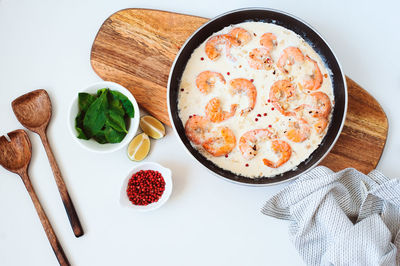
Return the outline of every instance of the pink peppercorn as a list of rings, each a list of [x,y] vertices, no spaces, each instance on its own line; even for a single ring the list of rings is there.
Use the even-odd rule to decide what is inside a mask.
[[[158,201],[161,197],[165,189],[165,182],[163,176],[158,171],[150,170],[142,170],[134,174],[133,174],[128,183],[126,192],[129,199],[134,205],[147,205]]]

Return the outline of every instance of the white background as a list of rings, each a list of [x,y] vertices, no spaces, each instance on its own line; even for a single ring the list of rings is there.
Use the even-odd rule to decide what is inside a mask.
[[[85,235],[77,240],[73,235],[56,187],[46,155],[37,135],[29,133],[33,146],[33,157],[29,172],[34,186],[70,261],[74,265],[256,265],[304,265],[288,238],[287,223],[261,215],[259,210],[265,200],[285,186],[258,188],[235,185],[217,178],[204,169],[186,153],[170,128],[165,139],[152,142],[151,153],[146,160],[158,162],[173,170],[174,191],[166,205],[152,213],[137,213],[119,207],[118,198],[122,180],[135,164],[128,159],[124,150],[105,155],[99,155],[84,150],[71,138],[67,125],[67,113],[70,102],[80,89],[101,79],[92,71],[89,60],[91,45],[102,22],[115,11],[130,7],[147,7],[209,17],[240,7],[257,6],[277,8],[293,14],[312,24],[329,42],[339,58],[347,75],[367,89],[382,105],[388,116],[390,128],[387,143],[378,169],[390,177],[400,177],[399,165],[400,161],[400,54],[399,50],[400,34],[399,3],[380,1],[265,1],[204,0],[198,1],[121,1],[38,1],[0,0],[0,135],[21,127],[12,112],[10,104],[14,98],[33,89],[45,88],[53,101],[54,115],[48,131],[50,141],[85,230]],[[57,261],[48,242],[27,192],[19,177],[0,168],[0,265],[56,265]]]

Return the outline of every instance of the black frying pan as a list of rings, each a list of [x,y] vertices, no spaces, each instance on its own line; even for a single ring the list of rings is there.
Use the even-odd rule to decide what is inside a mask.
[[[216,175],[236,183],[251,185],[268,185],[278,183],[292,179],[316,166],[329,152],[335,143],[341,132],[345,119],[347,107],[347,88],[344,74],[338,61],[332,50],[323,38],[309,25],[303,21],[289,14],[276,10],[261,8],[248,8],[231,11],[221,15],[209,21],[199,28],[186,42],[182,47],[175,60],[170,73],[168,85],[168,106],[171,122],[177,134],[185,147],[194,158]],[[271,178],[262,177],[254,179],[232,173],[217,166],[208,160],[195,149],[191,145],[185,134],[184,126],[179,118],[177,103],[180,80],[186,65],[193,51],[211,35],[229,25],[241,23],[247,21],[259,21],[277,24],[293,31],[298,34],[303,38],[316,50],[332,73],[332,78],[335,101],[333,111],[332,119],[326,135],[317,149],[312,153],[308,159],[299,164],[296,170],[292,170]]]

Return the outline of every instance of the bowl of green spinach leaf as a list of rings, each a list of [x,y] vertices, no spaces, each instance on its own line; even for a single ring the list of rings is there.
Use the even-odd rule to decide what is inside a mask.
[[[69,117],[70,130],[75,140],[85,148],[97,152],[113,152],[125,146],[133,138],[137,131],[139,124],[140,117],[139,108],[135,99],[131,93],[125,88],[117,83],[104,81],[94,84],[79,92],[73,101],[70,108]]]

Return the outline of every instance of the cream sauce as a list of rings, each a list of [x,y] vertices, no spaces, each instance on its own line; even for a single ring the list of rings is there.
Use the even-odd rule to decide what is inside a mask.
[[[289,121],[294,121],[295,118],[285,116],[275,109],[272,104],[268,102],[270,87],[276,81],[290,77],[293,79],[293,83],[297,84],[305,74],[309,74],[312,69],[312,64],[303,64],[301,69],[292,70],[289,75],[283,73],[277,68],[276,63],[285,48],[291,46],[298,47],[303,53],[317,62],[323,76],[323,82],[321,88],[317,90],[325,93],[330,97],[333,108],[334,98],[330,73],[321,58],[309,44],[294,32],[278,25],[260,22],[247,22],[227,27],[212,35],[225,34],[235,27],[242,27],[252,35],[251,41],[243,46],[231,48],[231,54],[237,61],[226,58],[224,48],[221,55],[216,61],[209,60],[205,52],[205,41],[191,55],[181,79],[178,101],[179,116],[184,125],[192,114],[205,116],[205,106],[211,98],[218,97],[221,101],[223,109],[228,111],[231,104],[239,104],[238,110],[248,107],[249,101],[245,94],[231,95],[229,91],[229,81],[236,78],[242,78],[251,79],[257,90],[257,96],[254,110],[242,117],[239,111],[232,117],[220,123],[215,123],[214,126],[228,126],[234,133],[238,144],[240,137],[246,132],[253,129],[264,128],[273,129],[281,140],[287,141],[292,148],[292,154],[289,161],[277,168],[271,168],[263,164],[263,157],[276,162],[278,156],[272,151],[270,140],[259,144],[258,154],[251,160],[244,159],[237,145],[228,156],[213,157],[199,145],[192,144],[204,156],[218,166],[234,173],[253,178],[260,177],[272,177],[296,168],[301,162],[308,158],[313,151],[318,147],[326,133],[317,134],[312,127],[310,138],[300,143],[292,142],[286,138],[284,132],[288,130]],[[276,35],[278,44],[271,52],[271,56],[275,63],[271,70],[257,70],[250,68],[248,63],[249,53],[253,48],[260,48],[260,38],[265,32],[270,32]],[[208,70],[221,73],[226,80],[226,84],[218,82],[208,95],[202,94],[196,86],[196,78],[199,73]],[[300,104],[310,101],[310,95],[302,95],[298,100]]]

